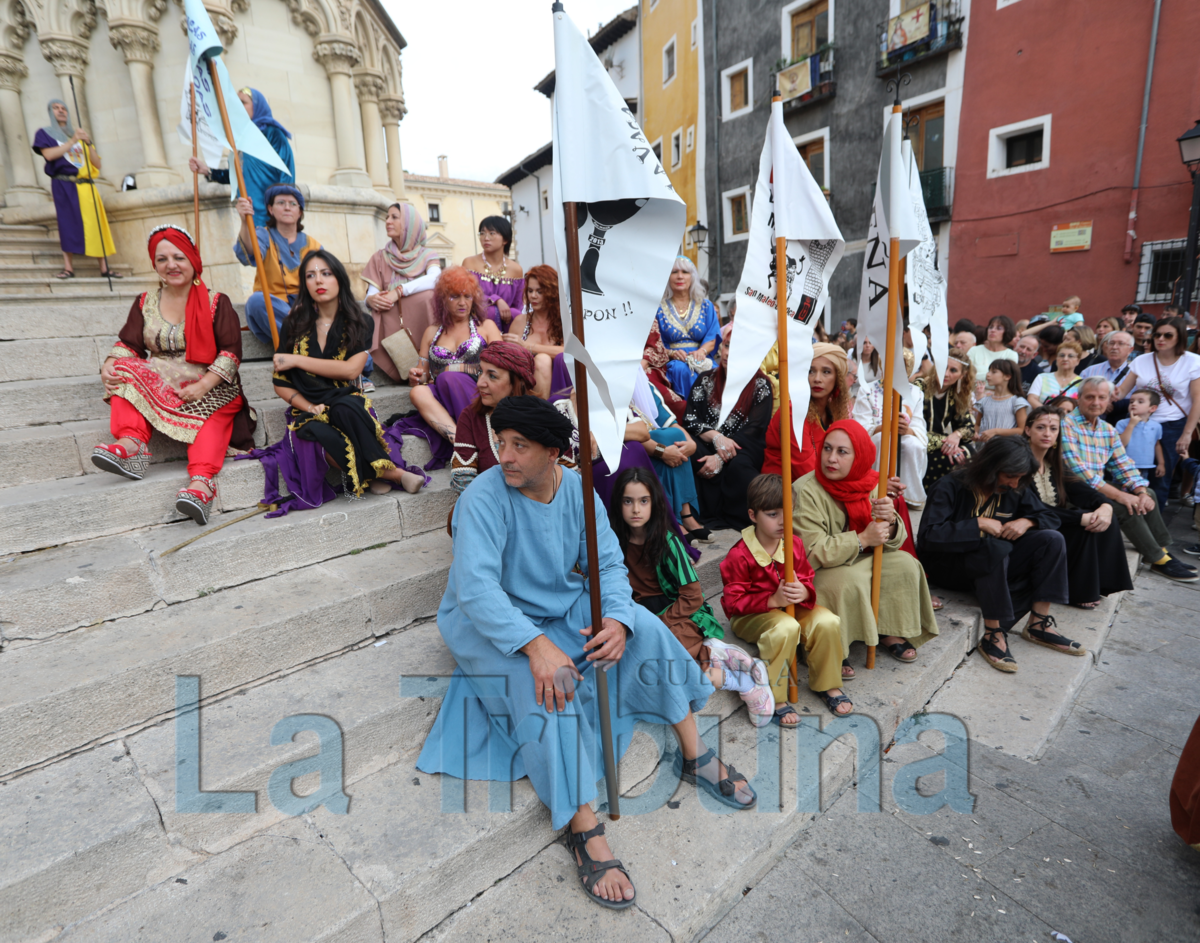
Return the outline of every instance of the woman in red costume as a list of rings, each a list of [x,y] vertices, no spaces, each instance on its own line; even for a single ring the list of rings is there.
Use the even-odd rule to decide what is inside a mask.
[[[149,442],[153,429],[188,445],[189,483],[177,495],[176,510],[203,525],[207,523],[216,493],[216,479],[231,443],[240,450],[253,448],[254,417],[242,393],[238,372],[242,354],[240,321],[227,295],[210,291],[200,279],[204,266],[190,236],[180,226],[166,225],[153,229],[147,246],[162,287],[138,296],[100,373],[111,409],[110,430],[117,442],[95,446],[91,459],[97,467],[135,481],[144,478],[151,461]]]

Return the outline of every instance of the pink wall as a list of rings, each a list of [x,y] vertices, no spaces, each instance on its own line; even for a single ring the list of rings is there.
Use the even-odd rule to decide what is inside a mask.
[[[992,0],[974,0],[969,29],[950,242],[949,279],[950,322],[964,316],[980,323],[999,313],[1019,320],[1078,293],[1091,324],[1136,298],[1142,242],[1185,237],[1192,194],[1191,178],[1180,161],[1176,139],[1200,117],[1200,1],[1163,0],[1142,170],[1133,262],[1123,260],[1153,11],[1153,0],[1022,0],[998,10]],[[1050,163],[1046,169],[987,179],[989,129],[1051,113]],[[1093,246],[1089,251],[1050,254],[1051,225],[1093,219]],[[993,255],[1011,242],[1015,233],[1017,254]]]

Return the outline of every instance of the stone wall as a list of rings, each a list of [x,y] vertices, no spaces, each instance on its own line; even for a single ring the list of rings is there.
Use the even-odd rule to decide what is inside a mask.
[[[713,293],[729,294],[735,291],[745,259],[746,242],[724,242],[722,193],[748,184],[753,192],[769,113],[775,65],[783,53],[782,9],[793,4],[769,0],[737,4],[703,3],[704,26],[707,57],[708,158],[706,172],[708,193]],[[875,27],[889,16],[889,0],[868,0],[853,4],[832,4],[835,95],[785,109],[785,122],[793,137],[828,128],[831,209],[849,247],[830,284],[831,302],[835,328],[844,319],[857,317],[863,255],[861,247],[853,244],[866,236],[882,142],[885,109],[893,98],[885,89],[886,79],[876,75],[879,46]],[[752,111],[734,119],[722,121],[720,71],[753,56]],[[942,56],[904,66],[913,81],[904,87],[904,99],[945,87],[947,57]],[[721,241],[719,277],[716,273],[717,241]]]

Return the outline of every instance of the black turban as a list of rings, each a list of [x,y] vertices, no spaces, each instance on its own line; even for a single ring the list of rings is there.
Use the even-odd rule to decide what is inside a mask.
[[[513,429],[526,438],[550,448],[557,448],[562,454],[568,451],[575,430],[571,422],[551,404],[533,395],[507,396],[496,405],[491,416],[491,427],[497,432],[507,429]]]

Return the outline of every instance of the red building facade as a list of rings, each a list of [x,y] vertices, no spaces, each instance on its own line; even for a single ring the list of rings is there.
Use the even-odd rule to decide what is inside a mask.
[[[1193,185],[1175,140],[1200,118],[1200,1],[1162,0],[1139,184],[1136,222],[1129,219],[1155,5],[1153,0],[974,0],[971,9],[948,266],[950,321],[966,316],[980,324],[998,313],[1025,319],[1078,294],[1089,325],[1134,301],[1156,315],[1169,300],[1172,283],[1181,275]]]

